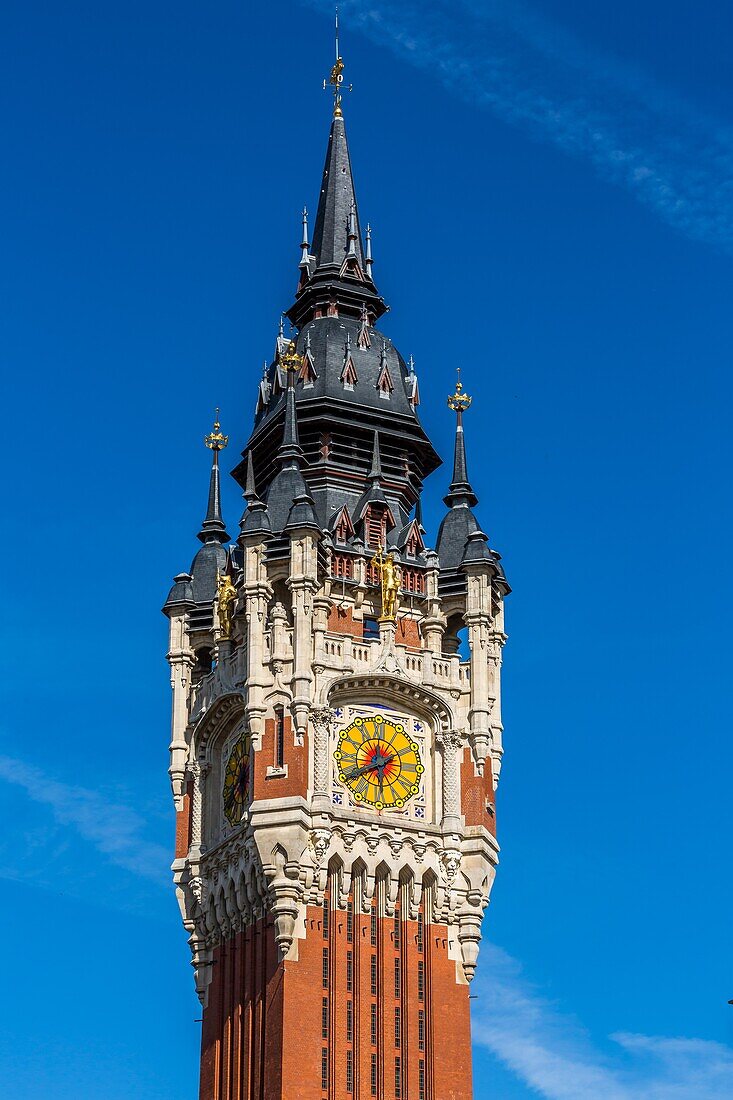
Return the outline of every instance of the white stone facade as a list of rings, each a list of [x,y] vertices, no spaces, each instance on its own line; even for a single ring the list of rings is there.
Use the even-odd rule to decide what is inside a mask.
[[[368,911],[376,890],[388,915],[400,891],[404,907],[415,917],[422,898],[426,919],[446,924],[458,981],[471,980],[476,964],[481,925],[498,859],[498,848],[489,824],[466,824],[460,764],[467,746],[472,772],[498,781],[502,751],[500,676],[504,632],[502,594],[493,583],[490,564],[466,565],[466,592],[443,600],[438,591],[438,558],[428,554],[424,596],[403,596],[397,620],[407,619],[420,648],[400,644],[395,623],[383,622],[374,641],[353,635],[360,621],[381,614],[379,589],[367,583],[367,554],[355,561],[354,581],[331,580],[331,538],[308,527],[290,532],[290,557],[269,562],[266,545],[252,536],[242,540],[243,559],[231,640],[221,641],[218,630],[190,630],[187,609],[171,609],[169,658],[173,693],[170,773],[176,810],[182,811],[190,795],[190,849],[172,864],[183,921],[189,934],[199,996],[205,1003],[213,946],[252,920],[271,911],[282,956],[297,959],[299,939],[306,935],[305,906],[322,904],[328,873],[336,876],[344,906],[351,889],[361,911]],[[337,778],[333,755],[337,732],[350,715],[381,711],[406,723],[419,745],[425,769],[419,795],[401,812],[381,812],[354,804]],[[252,760],[262,751],[265,723],[279,708],[292,718],[292,745],[308,745],[307,785],[298,795],[263,797],[260,789],[238,825],[229,824],[222,811],[222,778],[230,747],[245,730],[251,738]],[[467,627],[470,659],[443,652],[446,624],[460,616]],[[214,671],[202,670],[197,654],[211,648],[215,656]],[[267,775],[282,777],[272,761]],[[339,622],[349,623],[349,633],[337,629]]]

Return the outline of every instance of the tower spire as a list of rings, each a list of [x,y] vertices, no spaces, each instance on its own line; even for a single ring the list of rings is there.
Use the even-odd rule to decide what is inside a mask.
[[[307,270],[309,265],[309,250],[308,227],[308,212],[305,206],[302,213],[302,236],[300,248],[301,248],[301,260],[299,266]]]
[[[295,341],[291,340],[285,353],[282,357],[281,364],[287,375],[287,385],[284,429],[282,442],[278,452],[278,456],[284,466],[300,465],[303,458],[303,451],[299,443],[295,397],[295,378],[302,365],[302,358],[297,354]]]
[[[356,259],[360,268],[364,270],[364,262],[355,193],[341,105],[342,98],[344,62],[339,52],[338,12],[336,18],[336,59],[328,81],[324,81],[324,89],[329,83],[333,89],[334,110],[313,237],[313,252],[319,268],[332,263],[340,268],[347,255]]]
[[[199,533],[198,537],[202,543],[215,542],[222,544],[228,541],[229,537],[222,516],[221,506],[220,477],[218,457],[219,451],[224,449],[228,443],[228,436],[222,433],[219,418],[219,410],[217,407],[212,431],[204,439],[205,446],[212,451],[212,462],[206,515]]]
[[[444,499],[446,504],[451,507],[457,504],[467,504],[471,507],[477,503],[477,499],[470,484],[468,476],[463,417],[464,412],[471,406],[472,398],[465,393],[460,378],[460,366],[457,370],[457,379],[456,390],[447,400],[448,407],[456,413],[456,430],[454,452],[453,474],[448,494]]]
[[[375,430],[374,435],[372,461],[368,477],[372,483],[380,481],[382,473],[379,432]]]

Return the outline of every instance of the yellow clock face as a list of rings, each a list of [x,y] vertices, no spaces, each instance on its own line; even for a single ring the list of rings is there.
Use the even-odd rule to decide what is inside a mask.
[[[404,726],[397,722],[376,714],[356,718],[338,734],[338,746],[334,754],[339,782],[349,789],[354,802],[380,810],[401,810],[411,798],[418,794],[424,769],[419,753],[419,745],[411,739]]]

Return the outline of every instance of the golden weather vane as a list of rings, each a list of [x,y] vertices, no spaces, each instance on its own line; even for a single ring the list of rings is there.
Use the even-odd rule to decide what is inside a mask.
[[[225,448],[228,444],[228,436],[221,432],[219,418],[220,411],[218,407],[216,409],[213,431],[204,438],[205,445],[210,449],[217,452]]]
[[[457,370],[457,381],[455,393],[449,396],[447,400],[448,407],[454,411],[462,413],[468,409],[472,402],[472,398],[463,392],[463,386],[460,379],[460,366]]]
[[[344,63],[339,51],[339,37],[338,8],[336,8],[335,25],[335,50],[336,60],[331,72],[328,80],[324,79],[323,84],[324,91],[329,84],[333,87],[334,105],[334,118],[338,118],[342,117],[341,103],[342,99]],[[351,91],[353,86],[349,84],[346,90]]]

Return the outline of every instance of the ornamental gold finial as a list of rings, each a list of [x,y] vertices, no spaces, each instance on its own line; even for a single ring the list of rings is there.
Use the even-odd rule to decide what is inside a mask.
[[[335,50],[336,60],[329,77],[328,81],[324,79],[323,84],[324,91],[329,84],[333,87],[334,105],[334,118],[342,118],[342,112],[341,106],[342,96],[344,63],[339,51],[339,37],[338,8],[337,6],[335,18]],[[351,83],[348,87],[348,91],[352,90]]]
[[[280,363],[285,371],[300,371],[302,364],[302,357],[297,354],[295,340],[291,339],[286,350],[281,357]]]
[[[220,411],[217,406],[216,410],[214,423],[212,432],[204,438],[204,442],[207,448],[217,452],[225,448],[228,444],[229,437],[221,432],[220,427],[219,415]]]
[[[457,381],[455,393],[449,396],[447,400],[448,407],[454,411],[462,413],[468,409],[472,402],[472,398],[463,392],[463,386],[460,379],[460,366],[457,370]]]

